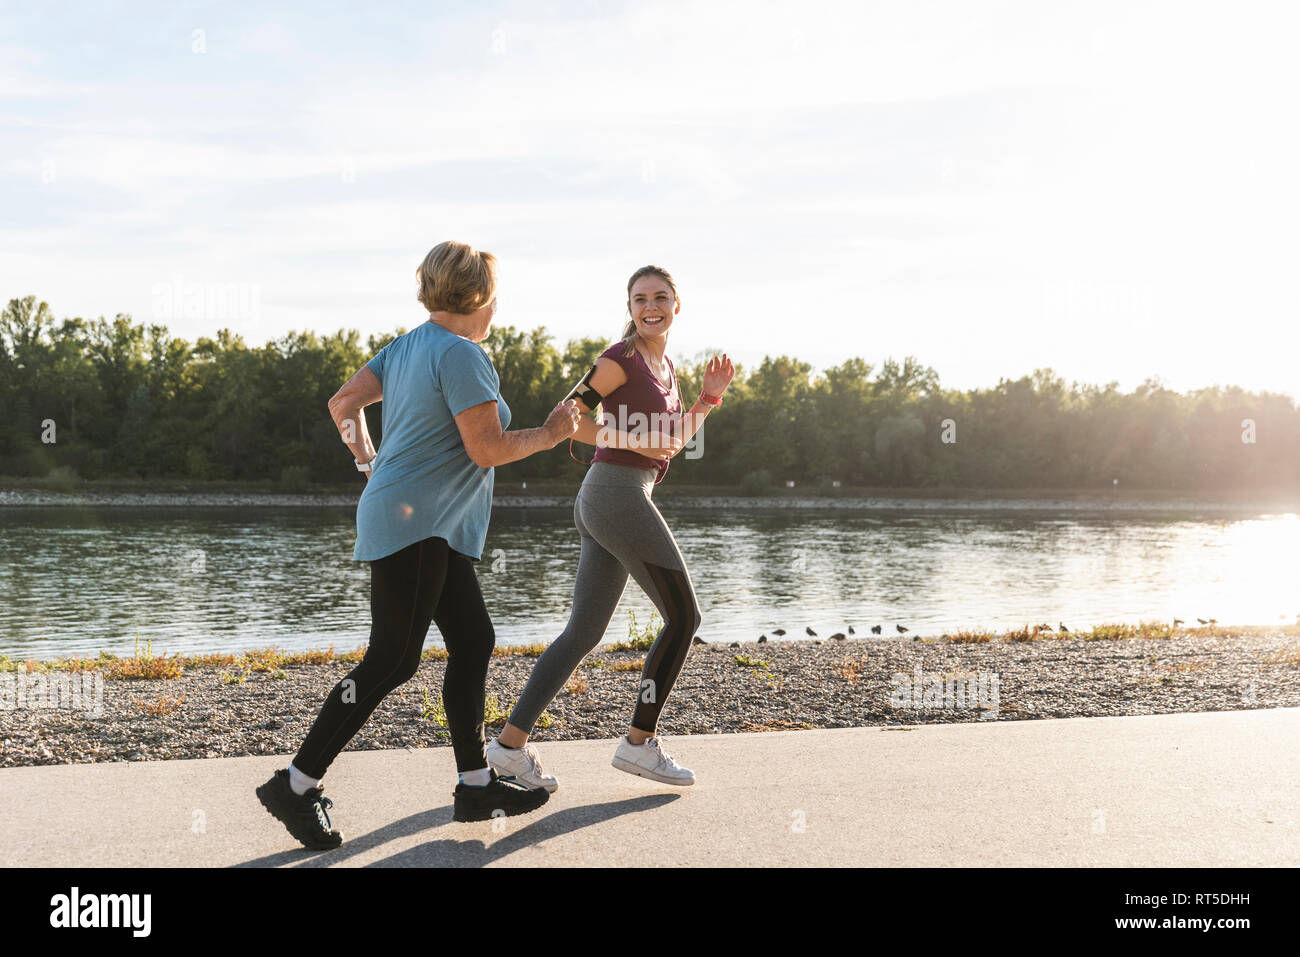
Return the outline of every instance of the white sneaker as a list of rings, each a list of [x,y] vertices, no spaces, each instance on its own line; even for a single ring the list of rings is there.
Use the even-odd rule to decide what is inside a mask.
[[[519,749],[506,748],[494,737],[487,746],[486,755],[489,765],[496,770],[499,776],[512,776],[521,784],[531,789],[543,788],[552,793],[558,789],[558,779],[553,775],[545,774],[533,745],[529,743]]]
[[[611,763],[615,767],[626,772],[667,784],[687,786],[695,784],[695,778],[692,771],[677,764],[673,758],[664,752],[657,736],[650,737],[640,746],[632,745],[625,734],[621,739]]]

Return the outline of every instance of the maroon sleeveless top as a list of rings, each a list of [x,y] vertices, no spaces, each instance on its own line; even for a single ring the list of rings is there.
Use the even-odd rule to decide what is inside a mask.
[[[665,355],[671,374],[671,389],[665,388],[651,371],[639,351],[634,350],[631,356],[624,357],[625,346],[620,340],[600,355],[617,362],[626,374],[627,382],[604,397],[601,404],[603,418],[617,428],[637,434],[646,434],[652,426],[665,433],[670,433],[675,422],[683,414],[674,364]],[[670,461],[653,459],[630,450],[598,447],[592,461],[631,466],[656,471],[656,483],[663,479]]]

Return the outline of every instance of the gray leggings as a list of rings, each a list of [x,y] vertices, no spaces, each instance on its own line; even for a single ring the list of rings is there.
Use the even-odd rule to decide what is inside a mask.
[[[574,508],[575,524],[582,538],[570,622],[538,660],[509,722],[527,733],[583,660],[600,642],[631,575],[655,605],[665,624],[647,655],[631,726],[653,734],[663,705],[679,673],[701,621],[698,602],[683,559],[668,526],[651,500],[655,471],[601,462],[591,465],[579,491]]]

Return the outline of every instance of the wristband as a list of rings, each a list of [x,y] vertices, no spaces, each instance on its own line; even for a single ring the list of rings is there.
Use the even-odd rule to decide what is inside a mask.
[[[362,463],[354,458],[357,470],[360,472],[371,472],[371,462]]]
[[[700,395],[700,400],[706,404],[716,407],[722,405],[722,398],[719,396],[712,396],[702,391]]]

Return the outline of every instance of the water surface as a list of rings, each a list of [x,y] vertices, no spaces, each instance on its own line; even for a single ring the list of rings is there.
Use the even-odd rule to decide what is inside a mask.
[[[1292,622],[1300,611],[1294,560],[1300,552],[1300,524],[1294,514],[1084,514],[998,510],[949,513],[928,509],[864,512],[723,510],[707,512],[660,503],[688,561],[703,610],[701,636],[710,641],[752,640],[781,626],[797,638],[810,626],[823,637],[852,625],[864,637],[874,623],[890,634],[900,622],[914,633],[936,634],[962,627],[1010,628],[1037,622],[1081,628],[1104,622],[1203,617],[1236,624]],[[37,658],[133,650],[136,640],[153,642],[154,652],[226,651],[261,647],[350,649],[366,642],[369,630],[369,565],[351,561],[355,514],[352,508],[61,507],[0,508],[0,654]],[[501,643],[549,642],[562,629],[568,615],[579,547],[570,509],[496,509],[478,576]],[[606,638],[626,637],[629,610],[645,620],[654,607],[631,582]]]

